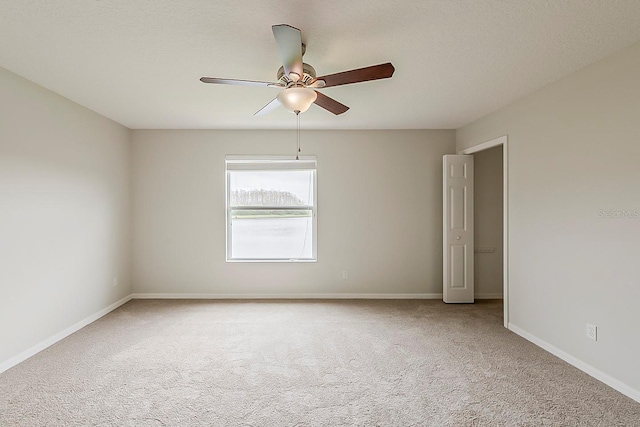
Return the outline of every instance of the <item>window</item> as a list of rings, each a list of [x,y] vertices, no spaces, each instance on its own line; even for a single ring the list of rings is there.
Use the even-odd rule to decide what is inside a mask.
[[[227,250],[227,261],[316,261],[316,157],[302,157],[298,160],[285,158],[252,158],[233,156],[227,156],[226,161]]]

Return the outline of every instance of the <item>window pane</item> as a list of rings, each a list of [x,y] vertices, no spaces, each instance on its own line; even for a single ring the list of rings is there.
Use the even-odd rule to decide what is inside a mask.
[[[312,259],[312,210],[231,210],[231,238],[232,258],[239,259]]]
[[[316,261],[316,252],[315,181],[316,177],[315,160],[261,159],[238,159],[227,160],[227,259],[243,261],[287,261],[291,260]]]
[[[230,187],[230,206],[312,206],[314,197],[313,192],[313,171],[229,171]]]

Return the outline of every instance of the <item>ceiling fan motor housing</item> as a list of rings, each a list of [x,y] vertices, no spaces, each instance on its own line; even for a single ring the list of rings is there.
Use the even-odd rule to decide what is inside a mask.
[[[288,86],[296,83],[300,83],[305,86],[311,83],[316,77],[316,72],[314,68],[310,65],[306,63],[303,63],[303,76],[295,83],[289,76],[285,76],[284,67],[282,66],[278,69],[277,76],[277,80],[283,84],[284,86]]]

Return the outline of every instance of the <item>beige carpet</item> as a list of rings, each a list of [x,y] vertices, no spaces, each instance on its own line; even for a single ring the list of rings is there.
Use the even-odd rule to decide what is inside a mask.
[[[153,301],[133,301],[14,368],[0,375],[0,426],[460,426],[640,426],[640,405],[503,328],[501,301],[481,301],[474,305],[446,305],[438,301]]]

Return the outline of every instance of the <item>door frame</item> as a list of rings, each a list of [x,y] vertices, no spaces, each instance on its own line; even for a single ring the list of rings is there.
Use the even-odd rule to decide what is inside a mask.
[[[502,146],[503,152],[503,312],[503,323],[505,328],[508,328],[509,322],[509,227],[508,178],[508,138],[506,134],[497,138],[461,150],[456,154],[467,155],[471,155],[498,146]]]

